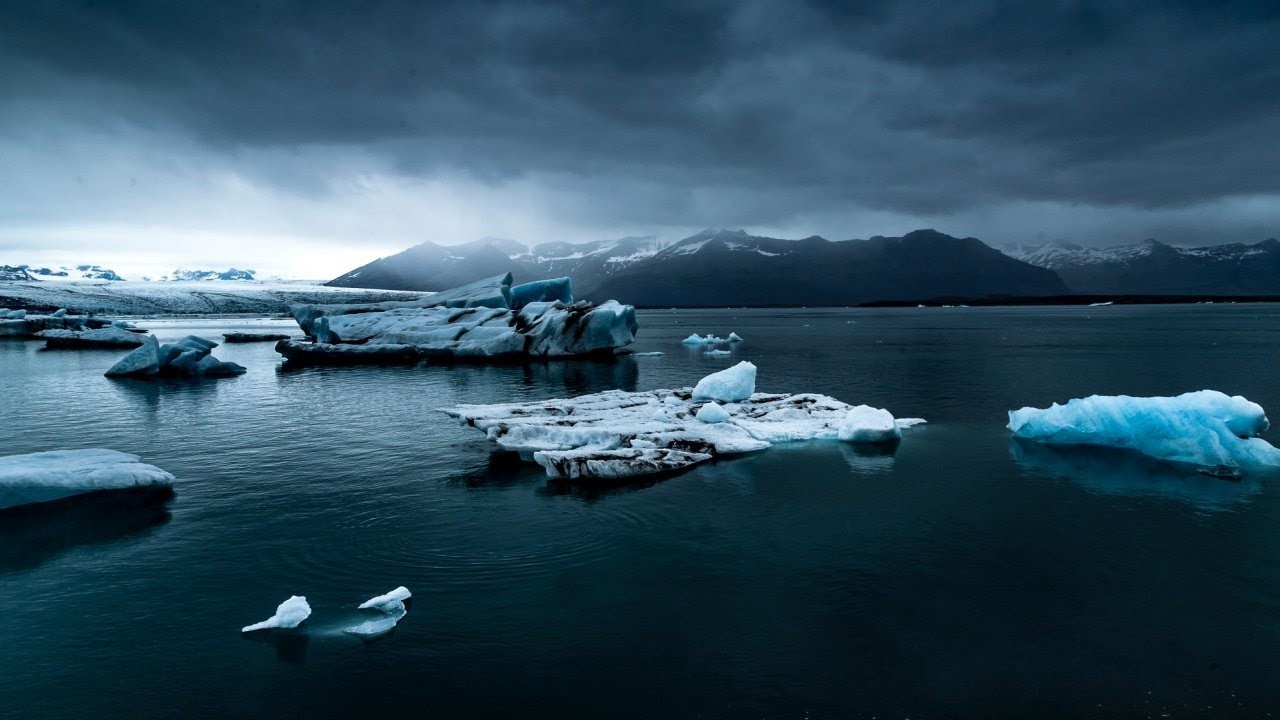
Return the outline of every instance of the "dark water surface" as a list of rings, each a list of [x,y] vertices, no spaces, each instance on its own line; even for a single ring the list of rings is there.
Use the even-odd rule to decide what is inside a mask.
[[[638,351],[662,350],[666,356],[517,367],[341,368],[280,372],[271,344],[222,346],[215,354],[250,368],[245,377],[200,383],[110,381],[100,375],[119,351],[45,352],[34,342],[0,342],[0,433],[7,453],[98,446],[134,452],[180,477],[168,505],[75,506],[32,516],[0,518],[0,717],[392,717],[1259,717],[1280,709],[1280,478],[1253,475],[1238,483],[1181,473],[1116,455],[1054,452],[1010,445],[1005,411],[1093,393],[1171,394],[1208,387],[1246,396],[1280,415],[1280,306],[1215,306],[642,312]],[[758,364],[762,391],[815,391],[928,419],[890,456],[866,456],[836,442],[783,446],[658,481],[600,489],[549,484],[538,468],[495,453],[479,432],[454,425],[435,409],[456,402],[493,402],[684,385],[741,359]],[[394,634],[370,645],[341,634],[359,601],[404,583],[414,592],[413,606]],[[306,595],[314,610],[307,633],[281,642],[246,639],[238,628],[266,617],[290,594]],[[746,338],[730,358],[706,358],[678,342],[690,332],[731,332]],[[150,322],[162,340],[265,324],[211,320]]]

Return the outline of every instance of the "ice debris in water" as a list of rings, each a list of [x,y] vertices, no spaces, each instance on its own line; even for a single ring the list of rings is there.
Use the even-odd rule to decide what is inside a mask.
[[[734,402],[749,399],[755,390],[756,366],[749,362],[743,361],[729,368],[709,375],[701,379],[693,390],[693,400],[714,400],[724,402]]]
[[[742,342],[744,339],[735,332],[731,332],[727,339],[728,342],[733,343]]]
[[[160,345],[155,337],[148,335],[142,345],[122,358],[105,373],[107,377],[139,377],[150,378],[162,375],[179,375],[218,377],[242,374],[247,370],[236,363],[219,361],[209,353],[218,346],[216,342],[195,336],[188,336],[174,343]]]
[[[275,349],[292,362],[318,364],[377,363],[412,363],[427,359],[481,359],[533,357],[566,357],[608,353],[632,343],[638,328],[633,307],[610,300],[597,305],[584,301],[573,302],[568,278],[539,281],[511,287],[512,275],[507,273],[412,301],[349,305],[295,305],[291,309],[302,330],[316,341],[284,340]]]
[[[88,330],[49,329],[38,332],[37,337],[46,340],[46,348],[120,348],[141,346],[144,342],[143,336],[123,328],[112,325],[103,328]]]
[[[295,595],[280,604],[272,617],[257,623],[243,627],[241,632],[245,633],[269,629],[292,629],[297,627],[311,615],[311,609],[305,597]]]
[[[411,594],[407,588],[401,586],[385,594],[374,597],[360,605],[358,609],[367,610],[376,610],[381,616],[344,629],[345,633],[369,638],[385,634],[394,628],[400,620],[406,615],[407,611],[404,601],[410,598]]]
[[[682,340],[682,344],[689,345],[713,345],[728,342],[725,338],[717,337],[711,334],[700,336],[695,333]]]
[[[359,605],[359,609],[376,609],[385,612],[390,612],[394,611],[398,608],[403,610],[403,601],[409,599],[411,595],[410,591],[402,585],[389,592],[372,598]]]
[[[22,505],[54,501],[84,493],[150,487],[168,487],[174,483],[174,476],[158,467],[141,462],[138,456],[107,449],[79,449],[50,451],[0,457],[0,509]]]
[[[703,392],[690,388],[641,392],[607,391],[577,398],[492,405],[463,405],[442,409],[447,414],[486,433],[488,439],[541,465],[550,477],[579,478],[621,478],[682,469],[715,457],[761,450],[777,442],[844,438],[852,442],[894,442],[900,436],[896,429],[924,422],[919,419],[894,420],[887,411],[854,407],[824,395],[754,393],[756,367],[746,362],[707,377],[698,384]]]
[[[1127,449],[1166,461],[1209,467],[1280,466],[1280,450],[1256,436],[1270,426],[1262,407],[1240,396],[1230,396],[1213,390],[1204,390],[1171,397],[1092,396],[1043,409],[1027,407],[1009,412],[1009,427],[1016,437],[1048,444],[1109,446]]]

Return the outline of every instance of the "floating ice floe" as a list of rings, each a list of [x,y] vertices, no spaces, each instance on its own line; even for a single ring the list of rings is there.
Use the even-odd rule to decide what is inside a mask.
[[[550,477],[579,478],[621,478],[682,469],[715,457],[761,450],[776,442],[846,438],[851,442],[893,443],[901,436],[897,429],[924,422],[919,419],[894,420],[888,412],[852,406],[821,394],[771,394],[754,392],[756,367],[746,362],[702,379],[696,388],[640,392],[608,391],[571,399],[492,405],[461,405],[443,409],[446,414],[482,431],[501,448],[517,452],[543,467]],[[885,416],[894,424],[886,428]]]
[[[224,341],[228,343],[272,342],[289,339],[291,335],[280,333],[262,333],[240,332],[223,333]]]
[[[169,487],[176,481],[173,475],[155,466],[143,463],[138,456],[107,449],[79,449],[50,451],[0,457],[0,510],[21,505],[55,501],[82,494],[114,490]]]
[[[662,356],[666,354],[660,351],[650,351],[648,352],[639,352],[631,353],[631,357],[651,357]]]
[[[1262,407],[1244,398],[1210,390],[1203,390],[1172,397],[1093,396],[1042,409],[1026,407],[1009,412],[1009,427],[1016,437],[1048,444],[1109,446],[1132,450],[1162,460],[1211,468],[1238,468],[1252,466],[1280,466],[1280,450],[1257,436],[1270,426]]]
[[[42,331],[60,329],[79,330],[85,328],[87,318],[79,316],[69,316],[63,310],[61,315],[53,314],[46,315],[32,314],[25,310],[10,310],[0,308],[0,337],[32,338]]]
[[[376,637],[391,631],[406,614],[407,610],[404,601],[410,598],[411,594],[407,588],[400,586],[394,590],[382,595],[377,596],[361,604],[358,609],[377,611],[381,616],[370,619],[356,625],[345,628],[342,632],[367,638]]]
[[[217,342],[195,336],[188,336],[174,343],[160,345],[155,337],[148,335],[140,346],[122,358],[105,373],[107,377],[131,377],[152,378],[160,376],[192,376],[221,377],[244,374],[245,368],[233,362],[220,361],[210,354],[213,348],[218,346]]]
[[[1087,307],[1102,307],[1109,306],[1113,305],[1113,301],[1107,301],[1103,302],[1098,302],[1090,303]]]
[[[274,615],[265,620],[242,628],[242,633],[252,632],[271,629],[295,629],[311,615],[311,609],[305,597],[295,595],[280,604]]]
[[[508,273],[413,301],[355,305],[302,305],[291,308],[300,328],[315,341],[282,340],[275,349],[292,362],[316,364],[381,363],[411,363],[427,359],[482,360],[490,359],[553,358],[608,354],[631,343],[638,329],[634,308],[611,300],[596,305],[585,301],[573,302],[567,277],[511,287],[512,275]]]
[[[732,352],[728,350],[722,350],[715,349],[711,350],[704,351],[704,355],[710,357],[724,357],[731,356]]]
[[[735,332],[731,332],[727,338],[727,342],[733,343],[742,342],[744,339]]]
[[[695,333],[682,340],[682,344],[689,345],[713,345],[728,342],[725,338],[717,337],[711,334],[700,336]]]
[[[46,348],[120,348],[141,346],[144,342],[143,336],[120,327],[113,325],[102,328],[89,330],[76,330],[58,329],[44,330],[37,333],[37,337],[46,341]]]

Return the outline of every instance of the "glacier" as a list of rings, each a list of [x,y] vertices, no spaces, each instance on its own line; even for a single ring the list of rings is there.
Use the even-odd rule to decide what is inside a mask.
[[[244,374],[247,369],[235,363],[219,361],[209,353],[218,346],[217,342],[191,335],[173,343],[161,345],[154,336],[148,334],[140,346],[122,358],[104,374],[109,377],[128,377],[151,378],[168,375],[189,376],[222,377]]]
[[[1280,465],[1280,450],[1257,436],[1270,426],[1262,407],[1240,396],[1230,396],[1211,389],[1169,397],[1092,396],[1041,409],[1026,407],[1009,412],[1008,427],[1016,438],[1054,445],[1084,445],[1107,446],[1130,450],[1165,461],[1209,468],[1219,467],[1236,468]]]
[[[260,622],[243,627],[241,633],[246,633],[271,629],[295,629],[311,615],[311,609],[305,597],[294,595],[280,604],[274,615]]]
[[[60,500],[80,494],[140,488],[168,488],[175,482],[174,476],[158,467],[141,462],[138,456],[112,450],[100,449],[58,450],[16,455],[0,456],[0,509]]]
[[[746,362],[728,370],[730,382],[709,384],[732,389],[730,401],[697,396],[693,388],[632,392],[612,390],[570,399],[448,407],[441,410],[464,425],[479,429],[504,450],[519,452],[524,459],[537,463],[552,478],[624,478],[683,469],[714,458],[762,450],[777,442],[846,439],[850,442],[896,443],[900,429],[924,422],[917,418],[894,420],[887,411],[868,412],[824,395],[810,393],[792,394],[749,393],[743,398],[740,392],[748,385],[754,390],[755,367]],[[883,426],[885,416],[894,422],[892,431]]]
[[[276,344],[276,350],[291,362],[302,364],[415,363],[424,360],[479,360],[572,357],[612,353],[632,342],[638,329],[633,307],[610,300],[597,304],[572,299],[567,277],[513,286],[510,272],[414,301],[351,305],[300,305],[291,309],[301,329],[315,341],[285,340]]]

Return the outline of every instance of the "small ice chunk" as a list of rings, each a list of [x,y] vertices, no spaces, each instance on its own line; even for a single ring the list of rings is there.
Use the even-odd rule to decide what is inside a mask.
[[[744,339],[735,332],[731,332],[727,339],[728,342],[733,343],[742,342]]]
[[[696,412],[696,419],[705,423],[718,423],[726,421],[730,419],[730,413],[717,403],[713,401],[705,404]]]
[[[402,585],[389,592],[372,598],[359,605],[359,609],[376,609],[385,612],[391,612],[395,610],[397,606],[403,609],[403,601],[409,599],[411,595],[410,591]]]
[[[61,308],[52,313],[51,317],[59,318],[63,318],[68,314],[68,310],[65,308]]]
[[[897,418],[895,421],[899,428],[905,429],[917,426],[917,425],[926,424],[926,419],[922,418]]]
[[[732,355],[732,351],[727,350],[712,349],[714,350],[707,350],[703,355],[710,357],[724,357]]]
[[[311,615],[311,609],[305,597],[295,595],[280,604],[273,616],[263,621],[242,628],[242,632],[251,632],[268,629],[291,629],[297,627]]]
[[[406,614],[402,603],[399,612],[368,620],[357,625],[344,628],[343,632],[352,635],[368,638],[372,638],[384,635],[394,629],[398,623]]]
[[[696,385],[693,391],[693,400],[714,400],[722,402],[737,402],[749,399],[755,390],[756,366],[750,362],[742,361],[736,365],[702,378]]]
[[[107,449],[81,449],[48,451],[0,457],[0,509],[22,505],[54,501],[84,493],[137,488],[171,486],[174,482],[174,476],[158,467],[141,462],[138,456]]]
[[[859,405],[850,409],[842,420],[838,430],[838,439],[842,441],[865,443],[879,443],[895,441],[901,439],[901,430],[891,413],[887,410],[874,408],[866,405]]]

